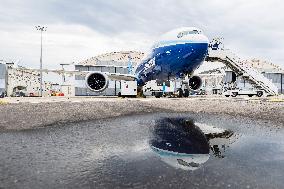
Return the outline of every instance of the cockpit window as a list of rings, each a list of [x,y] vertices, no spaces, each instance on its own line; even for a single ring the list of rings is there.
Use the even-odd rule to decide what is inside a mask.
[[[183,38],[181,37],[192,34],[201,34],[201,31],[199,30],[193,30],[189,31],[183,31],[179,33],[178,33],[177,37],[179,38]]]

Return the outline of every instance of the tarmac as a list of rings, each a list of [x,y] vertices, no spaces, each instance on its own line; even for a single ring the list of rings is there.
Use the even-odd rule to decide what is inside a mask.
[[[128,115],[155,113],[176,113],[180,112],[203,113],[248,117],[257,120],[264,120],[277,123],[283,126],[284,120],[284,102],[283,97],[271,98],[228,98],[217,96],[209,97],[175,98],[163,98],[159,99],[153,98],[125,98],[103,97],[54,97],[32,98],[18,97],[20,98],[5,98],[0,101],[0,130],[19,130],[51,126],[55,124],[78,122],[82,121],[106,119]]]
[[[89,97],[8,98],[2,99],[0,105],[0,188],[87,188],[217,188],[283,188],[284,154],[284,145],[283,141],[284,133],[284,103],[282,98],[225,98],[217,96],[175,99],[164,98],[158,99],[154,98],[138,99],[102,97],[97,98]]]

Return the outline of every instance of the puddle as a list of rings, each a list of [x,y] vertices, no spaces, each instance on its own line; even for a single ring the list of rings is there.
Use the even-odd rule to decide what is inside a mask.
[[[124,117],[96,122],[81,122],[58,127],[52,127],[16,132],[6,132],[0,133],[0,188],[127,188],[232,188],[284,188],[283,180],[284,164],[284,129],[279,129],[279,125],[272,125],[265,122],[258,122],[243,118],[202,114],[150,114]]]

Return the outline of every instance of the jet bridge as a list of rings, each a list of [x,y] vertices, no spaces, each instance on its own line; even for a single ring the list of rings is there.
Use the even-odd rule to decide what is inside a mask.
[[[245,79],[249,81],[256,89],[265,91],[268,95],[278,95],[278,88],[267,78],[254,68],[243,61],[237,56],[229,50],[227,50],[223,48],[216,47],[216,45],[211,45],[209,46],[210,48],[207,57],[206,56],[206,61],[213,62],[222,62],[239,76],[241,76]]]

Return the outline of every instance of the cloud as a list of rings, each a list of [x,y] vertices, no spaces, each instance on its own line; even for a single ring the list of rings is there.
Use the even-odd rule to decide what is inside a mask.
[[[61,62],[80,61],[95,55],[106,52],[124,50],[145,50],[163,33],[174,28],[184,26],[195,26],[201,28],[211,38],[218,36],[224,37],[226,46],[239,54],[242,58],[260,58],[284,66],[284,59],[281,54],[284,50],[283,44],[284,40],[284,26],[282,22],[284,18],[284,3],[280,0],[247,1],[243,0],[230,1],[220,0],[201,0],[197,1],[191,0],[139,0],[135,1],[127,0],[114,1],[96,0],[48,0],[44,1],[32,0],[9,0],[1,3],[0,12],[0,43],[5,45],[0,48],[0,58],[21,59],[23,63],[34,67],[38,65],[39,49],[39,33],[35,31],[34,26],[40,24],[48,26],[48,30],[44,35],[44,58],[46,66],[55,67]]]

